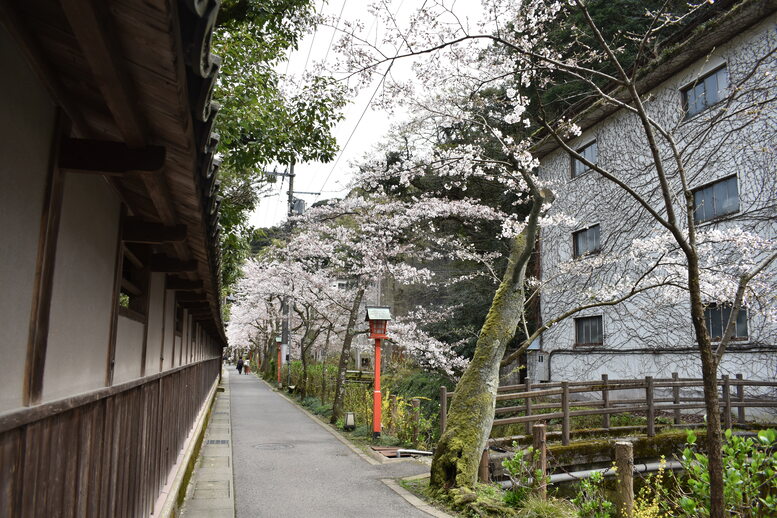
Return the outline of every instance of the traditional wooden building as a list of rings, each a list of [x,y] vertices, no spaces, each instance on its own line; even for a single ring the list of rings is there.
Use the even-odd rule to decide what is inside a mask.
[[[138,516],[167,515],[216,389],[225,337],[221,318],[219,272],[216,136],[211,132],[218,107],[210,99],[220,60],[209,52],[218,0],[0,0],[0,106],[0,408],[0,517],[74,516]]]

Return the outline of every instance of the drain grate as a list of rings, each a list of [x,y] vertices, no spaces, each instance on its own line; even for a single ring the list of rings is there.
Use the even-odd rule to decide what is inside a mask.
[[[208,440],[207,439],[206,444],[220,444],[224,445],[229,444],[229,440]]]
[[[257,444],[252,447],[260,450],[279,450],[295,448],[293,444],[285,443],[260,443],[262,444]]]

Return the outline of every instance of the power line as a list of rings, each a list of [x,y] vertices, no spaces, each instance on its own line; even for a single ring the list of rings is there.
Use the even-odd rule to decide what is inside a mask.
[[[352,130],[346,142],[337,157],[324,182],[318,191],[323,192],[326,185],[337,166],[363,118],[368,110],[377,93],[385,80],[393,65],[393,61],[391,61],[380,81],[371,96],[369,100]]]
[[[334,27],[333,32],[328,45],[327,50],[324,57],[323,62],[326,62],[329,52],[331,48],[339,26],[340,20],[344,11],[345,7],[347,3],[347,0],[343,0],[343,1],[336,23]]]
[[[383,84],[391,69],[394,63],[393,59],[389,64],[389,65],[361,114],[349,136],[335,161],[319,191],[324,193],[324,188],[329,180],[353,136],[375,97],[376,94]],[[396,18],[405,0],[402,0],[399,5],[393,16]],[[404,45],[404,41],[397,50],[395,57],[399,55]],[[423,10],[428,0],[425,0],[421,8]],[[377,20],[377,15],[374,19]]]
[[[316,24],[311,41],[303,69],[302,74],[303,76],[307,68],[314,44],[317,32],[318,24]],[[317,15],[323,12],[324,5],[326,0],[322,0],[321,4],[320,9],[317,9]]]

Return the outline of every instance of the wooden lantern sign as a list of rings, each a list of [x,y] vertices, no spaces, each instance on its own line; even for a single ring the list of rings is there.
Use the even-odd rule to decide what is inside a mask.
[[[369,338],[374,339],[384,339],[388,338],[387,333],[387,322],[392,319],[389,307],[372,306],[368,306],[366,319],[369,323],[370,331]]]

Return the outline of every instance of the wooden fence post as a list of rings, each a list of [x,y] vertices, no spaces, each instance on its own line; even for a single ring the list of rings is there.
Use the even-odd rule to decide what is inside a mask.
[[[414,397],[411,401],[413,409],[413,413],[412,417],[413,425],[412,430],[413,428],[412,437],[413,443],[417,443],[418,439],[420,424],[420,400]]]
[[[602,374],[601,376],[603,387],[602,392],[603,408],[607,410],[610,406],[609,401],[608,374]],[[603,415],[603,426],[606,430],[610,428],[610,415],[607,411]]]
[[[398,417],[398,400],[397,395],[392,394],[390,397],[390,411],[389,409],[390,417],[390,424],[389,431],[392,435],[396,433],[398,429],[397,423]]]
[[[532,406],[531,397],[528,395],[525,399],[525,415],[528,416],[532,415]],[[525,392],[531,392],[531,381],[527,376],[525,383]],[[525,425],[525,432],[527,436],[531,433],[532,427],[531,423],[527,422]]]
[[[439,400],[440,404],[440,434],[444,433],[447,423],[447,388],[441,385],[440,390]]]
[[[481,483],[490,483],[489,462],[489,450],[487,446],[483,451],[480,462],[478,473],[478,478]]]
[[[677,406],[680,404],[680,396],[679,375],[676,371],[672,373],[673,385],[672,389],[673,393],[673,404]],[[674,408],[674,425],[681,425],[681,412],[680,408]]]
[[[730,378],[729,375],[723,375],[723,395],[724,405],[723,403],[724,410],[724,414],[723,418],[725,429],[732,429],[731,408]]]
[[[532,429],[533,431],[533,447],[535,452],[539,452],[539,454],[536,458],[536,462],[534,468],[535,473],[541,473],[542,479],[537,489],[537,496],[544,500],[547,495],[547,483],[546,479],[547,467],[546,430],[546,424],[534,424]]]
[[[633,446],[631,442],[621,441],[615,442],[615,461],[617,473],[616,502],[618,507],[617,510],[620,516],[630,518],[633,514],[634,491],[633,490]]]
[[[570,427],[569,404],[569,385],[567,381],[563,381],[562,386],[561,403],[563,416],[562,419],[562,445],[569,445],[570,439]]]
[[[647,413],[647,436],[651,437],[655,436],[655,418],[654,397],[653,376],[646,376],[645,380],[646,382],[646,391]]]
[[[744,386],[741,382],[737,386],[737,399],[739,403],[738,410],[738,423],[744,425],[746,422],[745,408],[744,404],[745,400],[745,393]],[[739,382],[743,381],[743,375],[740,373],[736,374],[736,378]]]

